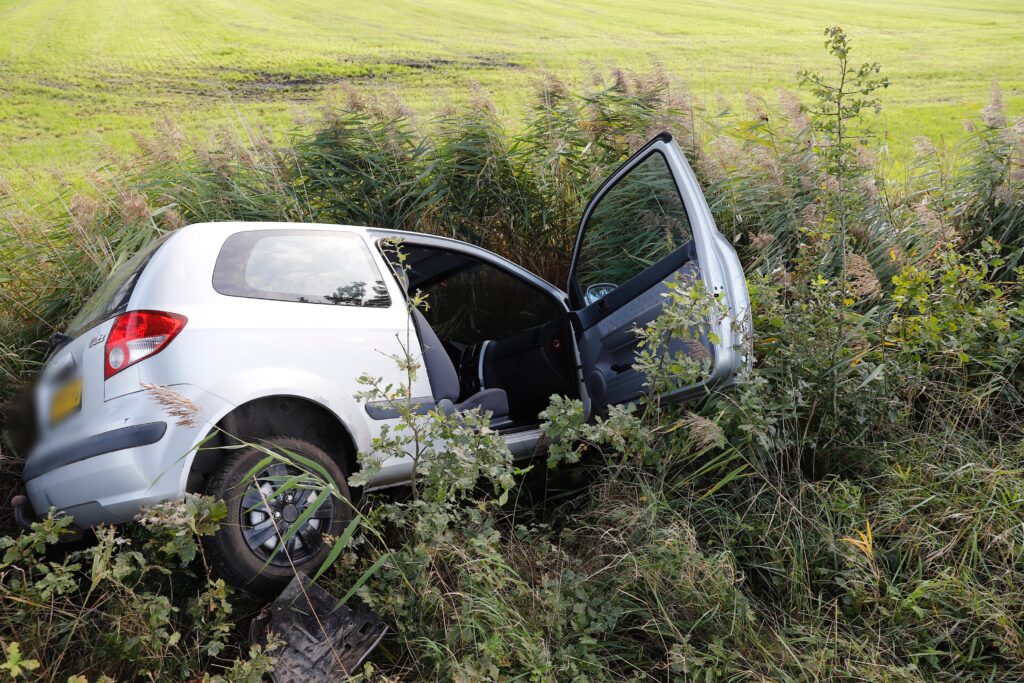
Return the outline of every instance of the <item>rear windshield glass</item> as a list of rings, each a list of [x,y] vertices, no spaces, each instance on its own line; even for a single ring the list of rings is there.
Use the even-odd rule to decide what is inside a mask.
[[[387,307],[391,304],[385,284],[362,239],[352,233],[297,229],[293,230],[251,231],[236,233],[227,239],[218,257],[213,276],[214,289],[223,295],[293,302],[368,307]]]
[[[70,323],[65,333],[72,337],[76,337],[99,323],[124,311],[138,280],[152,256],[172,233],[168,233],[150,242],[125,262],[113,270],[106,280],[96,291]]]

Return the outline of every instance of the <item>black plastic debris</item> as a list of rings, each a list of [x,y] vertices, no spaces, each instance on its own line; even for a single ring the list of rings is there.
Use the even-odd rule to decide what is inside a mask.
[[[253,620],[250,631],[253,643],[265,644],[271,632],[285,645],[273,653],[277,661],[271,678],[278,683],[304,683],[308,681],[343,680],[358,669],[386,634],[387,627],[380,623],[375,613],[356,599],[349,600],[347,605],[342,605],[332,596],[301,573],[289,583],[281,594]]]

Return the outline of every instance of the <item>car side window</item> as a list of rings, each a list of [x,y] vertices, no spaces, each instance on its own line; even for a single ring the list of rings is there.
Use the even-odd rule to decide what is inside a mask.
[[[252,231],[235,233],[224,242],[214,270],[213,283],[216,292],[230,296],[307,303],[369,307],[389,307],[391,302],[385,285],[365,243],[358,235],[342,232],[297,229],[293,230]]]
[[[592,303],[692,240],[692,230],[685,207],[666,159],[660,152],[655,151],[623,177],[602,196],[588,217],[584,228],[573,278],[586,305]]]

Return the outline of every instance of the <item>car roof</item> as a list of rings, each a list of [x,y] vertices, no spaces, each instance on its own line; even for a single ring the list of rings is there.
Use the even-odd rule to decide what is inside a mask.
[[[190,224],[179,229],[179,232],[201,232],[208,233],[212,232],[226,235],[244,231],[295,229],[324,230],[342,230],[365,234],[374,229],[362,226],[335,224],[287,222],[279,221],[217,221]]]
[[[559,297],[565,299],[566,295],[563,290],[517,264],[482,247],[460,240],[433,234],[382,228],[341,224],[308,223],[273,221],[223,221],[190,224],[176,231],[197,236],[201,234],[203,239],[225,239],[229,236],[238,232],[264,230],[313,230],[336,231],[340,230],[361,235],[370,240],[393,238],[408,239],[442,248],[448,247],[459,251],[471,253],[483,260],[513,271],[523,278]]]
[[[217,221],[190,224],[179,229],[178,232],[201,232],[207,236],[219,235],[225,237],[235,232],[269,230],[313,230],[336,231],[341,230],[358,234],[374,239],[393,237],[400,238],[420,238],[429,237],[431,242],[438,243],[446,242],[464,249],[468,248],[490,252],[482,247],[456,239],[427,233],[357,225],[274,221]]]

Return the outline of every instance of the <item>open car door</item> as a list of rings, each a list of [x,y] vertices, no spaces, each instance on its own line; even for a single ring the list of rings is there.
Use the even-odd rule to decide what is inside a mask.
[[[682,151],[669,133],[663,132],[648,143],[606,180],[588,204],[583,215],[570,266],[568,290],[584,383],[589,397],[588,413],[604,411],[608,405],[634,401],[648,391],[644,374],[632,368],[639,348],[635,329],[644,327],[661,313],[668,290],[666,282],[678,279],[684,284],[702,281],[709,296],[714,296],[725,316],[722,320],[711,320],[688,339],[670,340],[667,354],[685,351],[708,368],[695,383],[678,387],[662,397],[671,400],[687,400],[714,385],[729,381],[751,360],[744,346],[750,335],[749,297],[745,278],[735,251],[717,229],[706,200]]]

